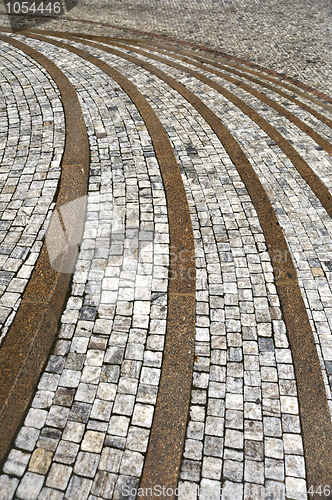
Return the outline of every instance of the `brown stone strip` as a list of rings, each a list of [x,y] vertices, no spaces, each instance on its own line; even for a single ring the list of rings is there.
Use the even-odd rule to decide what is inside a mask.
[[[75,19],[65,16],[58,17],[57,15],[54,19],[80,23],[92,24],[108,27],[137,35],[164,40],[179,45],[191,47],[195,50],[200,50],[204,52],[208,52],[214,55],[218,55],[222,58],[231,61],[235,61],[239,64],[245,65],[249,67],[254,68],[261,72],[274,76],[276,78],[290,82],[293,85],[301,88],[315,95],[320,99],[328,103],[332,103],[332,97],[318,90],[313,88],[306,84],[292,77],[289,77],[282,73],[261,66],[257,64],[223,52],[206,45],[198,45],[192,42],[177,39],[166,35],[162,35],[131,28],[122,27],[117,25],[112,25],[108,23],[101,23],[96,21]],[[36,33],[38,32],[42,33],[42,30],[32,30]],[[80,33],[72,33],[77,36],[82,36]],[[47,17],[53,19],[52,15]],[[6,14],[0,14],[1,15],[8,15]]]
[[[220,85],[196,71],[192,70],[172,61],[163,58],[132,47],[131,51],[143,55],[189,74],[211,87],[225,97],[237,107],[261,128],[279,147],[289,159],[317,197],[331,218],[332,216],[332,196],[328,189],[325,185],[290,143],[265,119],[242,100]],[[157,77],[160,74],[165,75],[165,73],[157,69],[152,65],[141,60],[125,54],[119,51],[113,51],[114,54],[129,60],[142,67],[152,72],[152,67]],[[332,156],[332,145],[319,136],[319,139],[315,136],[317,140],[316,142],[320,141],[320,145]],[[318,136],[313,130],[295,117],[291,120],[299,126],[297,121],[303,123],[303,130],[313,138],[312,132]],[[261,94],[264,98],[264,102],[270,101],[281,108],[279,112],[285,114],[286,110],[273,101]],[[97,44],[79,39],[83,43],[97,47]],[[108,42],[113,45],[122,47],[124,45],[117,42]],[[107,46],[98,46],[104,50],[109,51]],[[68,34],[66,38],[73,39]],[[225,79],[225,75],[219,74]]]
[[[18,430],[33,395],[41,372],[45,364],[57,332],[58,324],[65,301],[70,282],[71,275],[57,272],[51,267],[45,242],[40,254],[17,313],[0,351],[0,371],[1,375],[0,390],[0,463],[4,459]],[[61,164],[62,170],[56,204],[57,208],[86,194],[89,169],[89,145],[83,116],[76,93],[68,80],[56,65],[39,52],[10,37],[0,36],[0,40],[9,43],[29,56],[44,67],[56,84],[60,92],[66,120],[66,135],[65,148]],[[78,231],[83,231],[85,213],[72,213],[73,223]],[[73,248],[63,255],[63,260],[74,265],[76,257],[77,249]],[[57,234],[55,226],[51,224],[49,234],[56,242]]]
[[[276,280],[276,285],[294,361],[298,391],[300,415],[302,425],[308,487],[314,485],[314,491],[321,485],[329,484],[332,476],[332,424],[321,369],[310,323],[297,279],[296,271],[292,260],[288,259],[282,262]],[[196,95],[174,79],[152,65],[130,55],[125,54],[109,47],[104,47],[92,42],[83,42],[90,46],[98,48],[127,60],[147,70],[168,84],[188,101],[208,123],[217,135],[238,171],[246,187],[254,205],[269,248],[271,253],[280,251],[285,252],[289,250],[287,244],[270,201],[257,175],[239,145],[222,122]],[[144,487],[151,483],[147,482],[144,475],[143,480]],[[319,494],[315,494],[311,497],[315,500],[320,498]],[[160,463],[156,462],[152,465],[157,469]],[[173,426],[170,420],[167,427]],[[176,319],[181,321],[181,316]]]
[[[92,55],[66,44],[35,35],[28,35],[33,38],[56,45],[78,55],[101,69],[114,80],[127,94],[137,108],[144,121],[152,140],[164,183],[167,204],[171,246],[176,259],[171,262],[171,278],[168,290],[168,306],[167,327],[161,378],[156,407],[141,483],[144,488],[161,485],[176,491],[183,449],[188,416],[194,357],[195,329],[195,292],[196,288],[195,269],[191,268],[194,261],[194,241],[189,208],[179,168],[167,134],[156,114],[145,98],[128,79],[115,69]],[[181,261],[181,273],[177,265],[184,249],[188,254],[187,262]]]
[[[332,145],[325,139],[308,125],[287,110],[282,106],[265,95],[240,81],[222,73],[205,67],[204,64],[209,64],[243,77],[267,88],[293,102],[311,114],[331,128],[332,128],[332,121],[300,101],[273,86],[256,79],[219,63],[195,56],[185,51],[177,49],[168,45],[169,49],[179,53],[184,54],[203,62],[203,64],[199,64],[185,57],[178,56],[171,53],[172,57],[189,63],[199,68],[207,71],[227,80],[253,95],[260,100],[274,109],[297,126],[301,130],[311,137],[316,143],[332,156]],[[160,48],[160,44],[145,41],[127,40],[129,39],[122,40],[106,37],[90,35],[78,35],[71,33],[69,35],[76,38],[83,38],[97,41],[128,49],[132,49],[125,44],[158,47],[158,51],[167,54],[167,52],[164,48]],[[285,85],[284,86],[294,91],[306,98],[322,104],[321,102],[311,96]],[[136,50],[139,53],[157,59],[154,55]],[[268,78],[253,71],[250,72],[261,77]],[[53,36],[55,32],[49,31],[44,33]],[[330,106],[326,104],[325,108],[332,111]],[[163,58],[160,62],[166,62]],[[278,82],[281,86],[283,82]]]

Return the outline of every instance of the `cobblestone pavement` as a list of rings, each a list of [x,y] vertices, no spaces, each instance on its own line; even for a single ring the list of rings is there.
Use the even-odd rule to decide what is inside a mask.
[[[58,191],[67,122],[57,84],[40,64],[10,43],[15,39],[46,55],[64,74],[77,93],[89,138],[90,167],[85,228],[73,277],[54,346],[23,421],[7,453],[0,477],[0,500],[83,500],[153,498],[175,498],[173,493],[138,494],[147,473],[154,421],[160,413],[161,378],[164,367],[172,280],[185,268],[196,285],[195,347],[191,390],[185,410],[185,432],[179,437],[177,493],[179,500],[259,500],[306,499],[314,478],[327,477],[315,469],[311,438],[318,436],[324,451],[332,437],[332,235],[331,166],[332,106],[312,92],[253,67],[205,51],[137,34],[130,41],[120,40],[118,30],[90,24],[89,34],[117,36],[98,45],[85,36],[76,39],[45,31],[47,39],[27,33],[13,35],[2,29],[0,68],[1,248],[0,258],[2,340],[4,344],[30,276],[40,254]],[[98,3],[87,14],[85,3],[70,11],[70,18],[87,18],[133,28],[210,46],[283,72],[323,91],[331,91],[329,39],[330,6],[325,2],[278,2],[278,10],[270,8],[275,2],[166,3],[152,11],[144,0],[133,5],[128,1],[115,4],[113,11]],[[150,129],[131,89],[106,73],[104,63],[128,79],[157,116],[169,139],[180,171],[189,208],[194,241],[195,258],[188,268],[187,256],[172,247],[172,204],[157,151],[155,130]],[[271,232],[241,167],[243,160],[215,123],[224,124],[251,167],[261,198],[264,187],[267,213],[270,206],[286,244],[271,246]],[[293,282],[299,284],[299,298],[311,329],[309,339],[296,336],[284,302],[283,288]],[[325,401],[328,431],[316,434],[306,424],[307,401],[301,386],[321,381],[321,394],[308,394],[309,401]],[[87,24],[57,20],[42,28],[86,32]],[[311,341],[315,349],[305,375],[296,359]],[[331,498],[332,483],[322,485],[322,498]],[[296,35],[298,49],[293,48],[294,35],[289,26],[302,26]],[[294,277],[283,275],[285,266],[294,266]],[[317,483],[310,498],[321,498]],[[289,32],[286,41],[279,37],[282,29]],[[254,35],[248,35],[248,26],[254,22]],[[219,33],[227,20],[227,34]],[[308,24],[313,43],[308,46]]]

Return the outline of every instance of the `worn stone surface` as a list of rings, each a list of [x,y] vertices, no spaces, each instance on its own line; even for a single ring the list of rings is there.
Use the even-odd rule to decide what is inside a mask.
[[[301,424],[299,381],[305,383],[296,367],[281,305],[284,296],[292,300],[283,272],[291,260],[309,321],[310,338],[318,350],[312,365],[326,392],[322,399],[331,406],[332,353],[331,332],[331,224],[327,193],[331,188],[331,111],[282,80],[267,81],[263,72],[242,64],[235,68],[227,58],[214,58],[221,64],[218,76],[213,65],[198,68],[196,59],[181,61],[169,52],[165,55],[174,67],[153,58],[158,48],[140,45],[147,53],[133,53],[134,47],[116,46],[114,54],[76,42],[69,43],[115,68],[144,95],[165,131],[180,171],[194,236],[195,258],[169,244],[183,226],[181,216],[173,227],[171,221],[179,205],[167,192],[168,180],[161,163],[168,160],[134,104],[117,82],[97,66],[61,47],[17,34],[15,38],[42,52],[60,68],[78,94],[88,134],[91,158],[86,222],[69,297],[61,318],[59,335],[24,422],[6,460],[0,480],[2,500],[123,498],[124,491],[137,488],[151,461],[156,464],[163,444],[154,435],[154,424],[162,434],[169,432],[176,463],[166,462],[170,469],[164,484],[179,484],[179,499],[211,499],[305,498],[306,479],[314,473],[304,458],[307,428]],[[307,3],[269,2],[247,5],[242,2],[190,5],[190,23],[181,3],[163,2],[154,10],[146,0],[132,6],[129,0],[118,4],[113,12],[96,2],[84,19],[112,23],[121,15],[122,25],[202,43],[284,72],[326,92],[332,88],[327,67],[330,56],[322,40],[329,27],[325,3]],[[33,259],[23,271],[25,255],[6,221],[15,221],[21,206],[30,207],[19,227],[22,234],[34,223],[32,232],[40,242],[51,209],[59,175],[46,186],[33,170],[17,172],[16,165],[37,165],[37,148],[44,148],[59,168],[64,137],[64,121],[57,87],[41,68],[3,41],[1,74],[0,113],[6,125],[0,135],[3,189],[4,215],[1,230],[4,270],[1,275],[3,320],[13,317],[34,265]],[[168,389],[176,386],[178,366],[167,360],[168,335],[183,332],[182,314],[191,300],[185,295],[192,288],[196,295],[195,351],[191,350],[187,378],[194,360],[188,424],[175,432],[170,414],[168,426],[160,419],[165,407],[163,380],[169,380]],[[229,130],[263,186],[289,250],[267,248],[267,226],[241,178],[232,155],[206,120],[206,105]],[[194,106],[167,83],[147,69],[146,63],[179,82],[198,99]],[[280,37],[289,24],[297,27],[298,54],[285,55],[293,36]],[[304,40],[309,15],[313,33],[320,23],[320,33],[309,48]],[[32,183],[23,202],[16,199],[18,180]],[[54,28],[74,31],[74,22],[56,21],[45,26]],[[301,176],[298,158],[312,170],[311,178]],[[31,142],[35,129],[46,123],[47,133]],[[213,80],[214,86],[186,73],[186,69]],[[192,50],[185,57],[211,57],[211,53]],[[69,13],[71,18],[83,16],[84,3]],[[90,33],[103,34],[106,27],[90,24]],[[40,203],[45,207],[42,220],[34,217]],[[221,39],[218,18],[228,26]],[[324,182],[315,192],[314,179]],[[246,34],[241,44],[234,34]],[[31,124],[29,130],[21,130],[23,122]],[[142,61],[141,67],[134,62],[134,55]],[[272,127],[268,130],[257,113]],[[181,459],[181,439],[186,439]],[[190,402],[186,395],[181,410]],[[108,28],[107,35],[120,32]],[[38,150],[41,160],[49,159]],[[222,45],[228,36],[228,49]]]

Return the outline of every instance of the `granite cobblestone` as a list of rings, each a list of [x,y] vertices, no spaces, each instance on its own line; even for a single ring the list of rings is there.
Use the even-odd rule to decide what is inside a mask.
[[[49,218],[54,206],[53,200],[60,175],[60,165],[64,144],[64,116],[58,90],[44,69],[20,51],[12,48],[7,43],[1,42],[0,87],[2,125],[0,148],[1,167],[0,184],[1,188],[0,201],[1,220],[0,225],[1,252],[0,257],[0,324],[1,328],[0,343],[4,339],[17,311],[24,290],[39,254]]]
[[[188,479],[187,472],[188,463],[193,462],[197,464],[197,473],[189,478],[198,482],[201,477],[200,491],[209,498],[219,498],[221,487],[216,480],[220,480],[221,470],[224,478],[229,480],[229,488],[237,491],[238,498],[243,495],[242,484],[235,483],[245,481],[246,489],[257,488],[267,480],[275,480],[285,482],[284,461],[268,457],[272,454],[271,445],[279,446],[279,453],[284,459],[283,433],[281,427],[282,417],[295,414],[297,419],[297,426],[291,430],[299,432],[299,422],[295,383],[293,379],[292,396],[285,396],[279,396],[278,379],[278,371],[280,380],[286,378],[294,379],[294,374],[291,366],[281,362],[286,361],[291,363],[291,356],[288,346],[286,336],[279,332],[285,329],[281,320],[271,320],[268,300],[260,295],[268,295],[264,284],[266,277],[271,291],[271,275],[272,267],[265,270],[270,272],[270,277],[267,273],[263,274],[259,256],[255,257],[258,252],[250,248],[251,252],[240,251],[238,240],[234,246],[235,258],[221,260],[226,262],[211,261],[211,244],[214,236],[213,231],[205,224],[202,228],[202,235],[195,242],[197,247],[198,241],[204,243],[205,236],[207,249],[207,264],[198,264],[198,284],[200,280],[200,276],[205,267],[210,270],[212,283],[220,283],[219,288],[223,288],[222,295],[225,295],[223,306],[226,322],[226,331],[222,333],[221,325],[217,323],[210,324],[208,317],[204,321],[204,316],[197,316],[197,322],[196,339],[199,346],[196,353],[197,359],[195,366],[198,372],[194,371],[194,382],[192,399],[195,403],[195,393],[202,392],[204,403],[208,402],[207,411],[208,415],[203,415],[203,422],[197,422],[196,404],[191,407],[191,416],[194,420],[189,422],[187,433],[182,472],[180,476],[182,480]],[[255,274],[253,278],[253,284],[257,287],[254,293],[257,297],[250,297],[253,305],[243,303],[243,316],[241,315],[239,307],[235,307],[237,302],[234,295],[228,298],[224,290],[229,285],[232,292],[232,279],[236,285],[236,267],[233,271],[229,268],[233,259],[236,263],[236,257],[239,262],[238,267],[248,267],[248,277],[253,273],[261,271],[263,280],[260,282],[259,289]],[[216,365],[209,368],[210,360],[202,360],[198,356],[201,352],[202,347],[206,349],[207,345],[200,346],[199,341],[205,342],[209,340],[209,332],[212,328],[212,334],[226,335],[222,347],[226,348],[226,342],[229,343],[228,352],[225,350],[224,365],[228,360],[227,369]],[[207,199],[211,202],[212,195],[211,180],[208,186],[207,175],[203,177],[205,182],[201,181],[208,194],[198,192],[199,174],[202,175],[201,168],[194,186],[194,201],[191,205],[192,212],[196,212],[198,206],[203,205],[204,215],[211,213],[209,206],[204,204],[203,200]],[[245,458],[240,450],[244,449],[244,441],[249,444],[249,449],[251,443],[258,444],[265,442],[265,464],[263,460],[263,445],[261,451],[261,462],[255,454],[252,461],[249,456]],[[213,447],[213,440],[217,438],[216,444],[220,452],[210,460],[208,456],[203,458],[203,439],[204,435],[209,438],[208,445]],[[263,422],[270,417],[274,420],[267,421],[271,428],[270,433],[279,435],[281,439],[275,443],[268,440],[268,433],[264,439],[263,428]],[[180,166],[186,161],[185,174],[190,171],[192,178],[195,166],[189,167],[190,159],[188,153],[186,159],[184,153],[180,156],[175,145],[175,150],[178,155]],[[218,278],[216,272],[225,265],[225,275],[226,279],[225,286],[222,287],[222,277]],[[176,119],[171,119],[167,116],[167,127],[172,126],[173,130],[183,128],[183,124],[175,126]],[[159,91],[157,101],[162,101],[167,99],[166,85],[163,90]],[[240,316],[242,328],[247,330],[248,339],[242,341],[240,333]],[[277,301],[276,294],[271,300],[278,318],[282,316],[276,305]],[[202,220],[209,225],[208,218],[204,221],[204,216],[195,217],[194,231],[196,236],[197,222]],[[249,230],[241,228],[244,233],[243,239],[245,243],[250,243]],[[193,141],[194,132],[192,131],[191,142],[195,144],[195,151],[199,154],[201,148],[197,148],[198,140]],[[248,400],[243,401],[243,384],[247,390]],[[253,223],[256,234],[259,225],[257,215]],[[276,338],[273,340],[272,326],[274,322],[278,323],[275,330]],[[228,227],[225,223],[225,230],[229,229],[231,236],[234,229],[234,223]],[[254,402],[250,393],[250,389],[257,389]],[[142,86],[148,94],[148,81],[143,81]],[[264,336],[257,343],[256,323],[258,328],[258,333]],[[256,319],[250,322],[250,314],[254,313],[257,308]],[[240,191],[243,187],[238,177],[236,184]],[[281,363],[277,363],[274,354],[274,350],[279,353],[278,357]],[[274,389],[274,394],[264,393],[264,389]],[[262,252],[264,238],[259,238],[255,235],[261,245]],[[206,480],[214,480],[214,489],[210,490],[211,484]],[[286,473],[295,474],[295,470],[289,467]],[[270,259],[265,250],[265,266]],[[216,193],[216,180],[214,176],[213,181],[213,189]],[[227,488],[222,490],[223,497],[227,498]],[[261,374],[262,386],[262,396],[260,392],[260,379],[259,374]],[[256,268],[250,268],[250,262],[256,262]],[[209,275],[205,270],[205,277],[204,284],[208,285],[206,279]],[[247,349],[242,354],[242,342]],[[180,483],[182,488],[186,486],[186,481]],[[215,246],[215,257],[219,253]],[[243,261],[247,253],[248,262]],[[227,164],[227,174],[231,168]],[[243,461],[246,465],[243,473]],[[186,492],[182,498],[188,498]],[[301,441],[301,434],[296,435]],[[225,169],[221,175],[226,176]],[[243,356],[245,364],[243,373]],[[191,192],[188,196],[189,203],[191,196]],[[218,193],[221,199],[226,198]],[[211,328],[200,328],[204,325]],[[254,242],[254,234],[250,237]],[[182,144],[187,141],[177,141]],[[216,158],[214,158],[214,168],[216,163]],[[235,184],[233,178],[230,184]],[[210,376],[205,372],[210,370]],[[168,102],[167,108],[172,107]],[[210,229],[210,239],[206,238],[209,234]],[[194,183],[193,179],[189,177],[190,181]],[[274,341],[278,349],[275,350]],[[210,455],[209,448],[206,455]],[[136,75],[135,82],[139,81]],[[195,123],[195,132],[198,127]],[[212,456],[217,453],[212,451]],[[128,63],[122,63],[123,67]],[[157,93],[156,87],[153,93]],[[249,207],[253,213],[253,207]],[[246,284],[240,284],[246,288]],[[198,302],[198,312],[200,307]],[[164,104],[163,111],[166,107]]]

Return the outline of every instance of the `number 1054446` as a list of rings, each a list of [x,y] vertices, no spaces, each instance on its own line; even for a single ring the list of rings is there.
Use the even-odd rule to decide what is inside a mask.
[[[60,14],[62,10],[61,7],[61,3],[59,2],[26,2],[12,1],[14,2],[9,2],[5,4],[7,9],[7,14],[25,14],[30,15],[37,14],[49,14],[47,15],[56,14]]]

